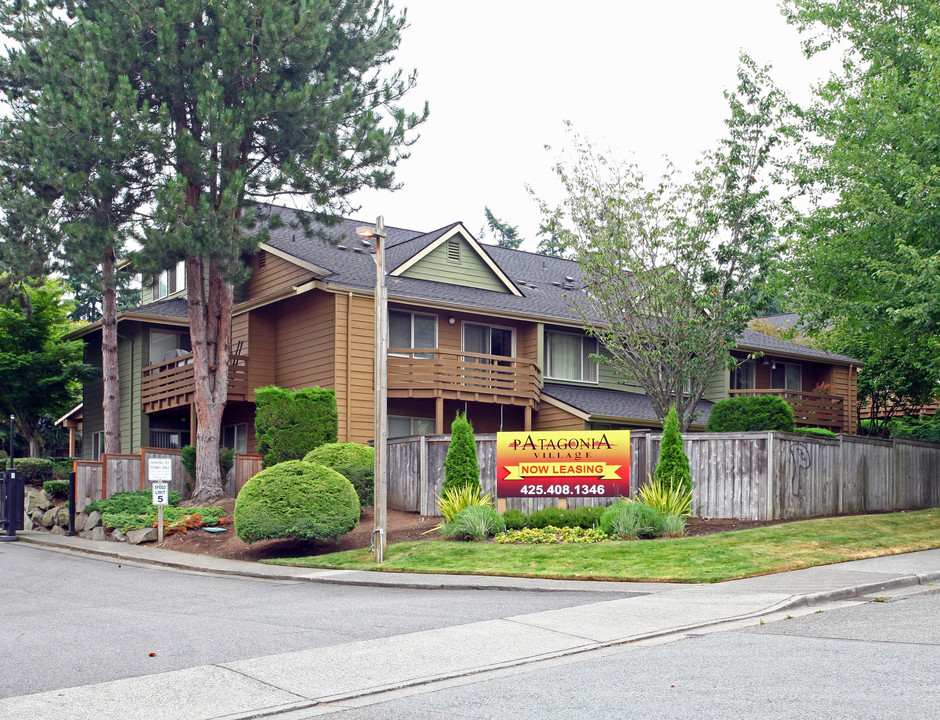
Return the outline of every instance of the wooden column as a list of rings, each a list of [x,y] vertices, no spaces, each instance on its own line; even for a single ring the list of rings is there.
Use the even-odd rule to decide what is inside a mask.
[[[532,409],[530,405],[526,405],[524,409],[524,430],[528,432],[532,430]]]
[[[435,421],[436,419],[435,433],[439,435],[444,433],[444,401],[443,397],[437,397],[435,400]]]

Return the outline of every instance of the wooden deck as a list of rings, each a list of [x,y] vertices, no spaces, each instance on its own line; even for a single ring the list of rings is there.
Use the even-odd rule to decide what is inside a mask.
[[[388,398],[438,398],[521,406],[538,409],[542,383],[540,369],[536,363],[526,359],[457,351],[445,351],[437,349],[390,349],[388,363]]]
[[[141,400],[143,411],[147,413],[187,406],[193,401],[194,391],[194,367],[192,354],[188,354],[144,368],[142,374],[142,387]],[[248,374],[248,356],[234,355],[230,357],[228,401],[246,400],[249,398]]]
[[[756,389],[752,390],[729,390],[730,397],[745,396],[773,395],[783,398],[793,409],[796,427],[818,427],[825,428],[838,432],[842,432],[846,421],[843,399],[834,395],[781,389]]]

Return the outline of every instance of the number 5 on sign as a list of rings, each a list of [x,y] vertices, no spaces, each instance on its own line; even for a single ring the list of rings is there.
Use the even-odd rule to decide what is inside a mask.
[[[165,482],[154,482],[152,485],[152,503],[158,507],[158,543],[162,544],[164,537],[163,506],[168,505],[169,487],[169,483]]]

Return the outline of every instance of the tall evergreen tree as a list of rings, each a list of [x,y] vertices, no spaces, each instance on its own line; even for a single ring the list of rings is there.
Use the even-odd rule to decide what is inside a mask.
[[[495,236],[499,247],[514,249],[518,248],[524,240],[519,234],[518,230],[518,226],[510,226],[507,221],[502,221],[494,215],[487,205],[484,207],[485,215],[489,229]]]
[[[121,89],[127,86],[136,103],[136,113],[128,117],[128,127],[146,128],[157,137],[141,155],[153,167],[155,208],[144,234],[136,266],[150,275],[185,259],[190,328],[194,357],[197,461],[194,499],[207,502],[223,494],[217,459],[221,419],[227,395],[233,285],[246,274],[242,258],[264,238],[264,225],[247,234],[246,225],[266,215],[249,211],[253,201],[287,195],[300,196],[324,221],[349,208],[349,196],[361,187],[392,188],[396,163],[406,156],[413,130],[427,115],[406,112],[401,105],[416,77],[389,70],[406,18],[394,11],[389,0],[335,0],[329,3],[288,0],[75,0],[68,3],[70,33],[95,39],[86,45],[87,58],[79,67],[114,71],[107,107],[118,107]],[[53,8],[63,1],[9,2],[31,16],[34,7]]]

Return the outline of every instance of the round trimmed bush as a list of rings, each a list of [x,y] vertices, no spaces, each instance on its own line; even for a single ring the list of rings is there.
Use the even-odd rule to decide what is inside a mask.
[[[262,471],[249,480],[241,490],[236,500],[234,518],[236,535],[248,543],[271,538],[292,538],[321,541],[334,539],[355,528],[360,518],[359,497],[349,480],[339,473],[326,467],[303,461],[296,460],[283,462]]]
[[[792,409],[784,399],[773,395],[735,397],[721,401],[713,405],[706,428],[710,432],[738,432],[774,430],[788,432],[794,431],[794,417]]]
[[[305,462],[310,462],[330,468],[345,476],[353,485],[359,497],[360,505],[365,507],[373,505],[374,497],[374,471],[375,455],[374,448],[365,444],[349,442],[323,444],[311,451],[303,458]]]

